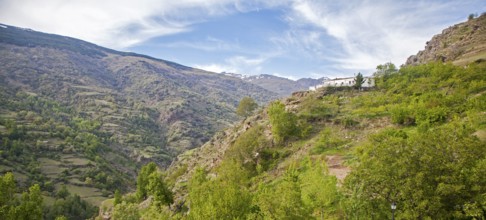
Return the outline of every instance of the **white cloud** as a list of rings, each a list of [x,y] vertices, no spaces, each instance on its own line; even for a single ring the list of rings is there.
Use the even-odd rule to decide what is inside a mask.
[[[286,72],[281,68],[271,69],[279,64],[272,58],[285,57],[279,60],[292,60],[297,66],[301,63],[310,64],[302,71],[337,75],[365,71],[372,71],[378,64],[391,61],[398,65],[404,62],[406,58],[424,47],[426,41],[448,25],[454,24],[462,19],[450,15],[456,12],[464,13],[462,20],[466,18],[471,9],[486,10],[481,0],[448,1],[438,0],[421,0],[413,1],[391,0],[370,1],[354,0],[341,1],[329,0],[142,0],[124,0],[0,0],[0,23],[30,28],[41,31],[71,36],[116,49],[125,49],[145,42],[151,38],[192,31],[197,28],[197,24],[227,15],[272,8],[279,10],[282,21],[287,23],[286,30],[271,37],[269,45],[251,47],[242,41],[240,46],[239,39],[225,39],[224,36],[201,38],[199,42],[182,41],[174,41],[163,44],[169,49],[187,48],[212,52],[224,51],[228,59],[196,65],[196,67],[216,72],[224,71],[245,74],[257,74],[273,72]],[[197,60],[187,61],[182,52],[180,57],[173,58],[181,62],[198,63]],[[293,73],[281,73],[281,75],[290,75]]]
[[[45,0],[41,1],[35,0],[2,0],[0,4],[0,22],[12,25],[31,28],[40,31],[71,36],[116,49],[123,49],[145,41],[153,37],[174,34],[190,30],[190,25],[203,21],[208,18],[246,10],[251,10],[255,7],[261,7],[268,4],[257,1],[208,0],[179,0],[175,1],[145,0],[134,1],[128,0],[77,0],[72,1],[58,0]]]
[[[209,71],[218,73],[225,72],[235,73],[245,75],[254,75],[263,74],[263,64],[277,54],[267,54],[266,56],[262,56],[255,58],[251,58],[244,56],[236,56],[230,57],[226,59],[221,63],[199,64],[195,64],[194,67]]]
[[[200,69],[212,72],[219,73],[225,72],[232,73],[236,73],[237,71],[231,67],[219,64],[206,64],[198,65],[200,64],[195,64],[194,67]]]
[[[311,25],[320,29],[338,41],[342,50],[342,54],[335,54],[331,57],[325,52],[321,58],[333,62],[336,69],[362,70],[373,70],[378,64],[391,61],[397,64],[403,64],[406,58],[424,47],[425,43],[434,34],[444,28],[443,14],[452,8],[457,7],[460,3],[455,2],[443,3],[445,2],[421,1],[417,2],[397,1],[316,1],[296,0],[292,6],[294,12],[288,20],[297,29],[303,26]],[[308,41],[323,40],[317,37]]]
[[[218,51],[232,51],[241,50],[241,48],[238,41],[234,42],[230,42],[212,37],[207,37],[207,38],[201,41],[179,41],[175,42],[165,43],[161,46],[172,48],[188,48],[205,51],[211,52]]]
[[[300,78],[293,75],[289,75],[281,73],[275,72],[270,74],[276,76],[289,79],[295,81],[299,79]]]

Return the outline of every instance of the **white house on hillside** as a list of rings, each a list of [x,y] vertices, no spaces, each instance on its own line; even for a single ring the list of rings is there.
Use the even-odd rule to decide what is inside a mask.
[[[313,91],[319,88],[324,87],[350,87],[355,85],[355,77],[350,77],[346,78],[338,78],[331,80],[324,81],[322,84],[316,86],[308,87],[310,88],[308,89]],[[364,77],[364,81],[362,85],[363,88],[368,88],[373,87],[375,86],[375,82],[373,77]]]

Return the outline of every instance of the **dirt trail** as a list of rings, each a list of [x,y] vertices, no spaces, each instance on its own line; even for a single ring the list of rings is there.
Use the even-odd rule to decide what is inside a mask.
[[[342,182],[345,177],[349,174],[350,170],[350,168],[343,165],[344,160],[343,160],[342,156],[338,155],[330,155],[326,156],[326,161],[328,168],[330,174],[336,176],[340,183],[341,182]]]

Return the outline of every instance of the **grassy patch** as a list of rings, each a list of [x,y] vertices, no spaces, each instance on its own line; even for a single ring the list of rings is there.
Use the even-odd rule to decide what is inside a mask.
[[[27,181],[28,177],[27,175],[17,172],[13,171],[15,172],[12,172],[14,176],[14,177],[18,182],[25,183]]]
[[[95,196],[93,197],[82,197],[83,199],[84,200],[91,204],[99,207],[102,203],[104,201],[108,198],[107,197],[99,196]]]
[[[1,165],[0,166],[0,173],[12,172],[10,171],[14,170],[14,168],[9,166]]]
[[[63,155],[61,158],[63,162],[67,163],[74,166],[86,166],[91,163],[92,164],[94,164],[94,162],[89,160],[85,158],[83,158],[73,154],[66,154],[68,155]]]
[[[66,187],[71,194],[76,194],[81,196],[81,198],[99,197],[103,197],[100,190],[96,188],[91,187],[79,186],[72,185],[68,184],[65,184]],[[61,188],[62,184],[57,184],[56,186],[56,190],[58,190]]]
[[[42,195],[43,199],[43,204],[46,206],[51,206],[55,203],[56,199],[52,197],[48,196]]]

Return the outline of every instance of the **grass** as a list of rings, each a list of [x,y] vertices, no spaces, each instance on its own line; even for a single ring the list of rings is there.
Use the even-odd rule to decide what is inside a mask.
[[[74,185],[80,186],[81,185],[86,185],[86,184],[85,182],[80,180],[77,178],[71,178],[67,181],[70,183]]]
[[[486,51],[481,53],[480,53],[473,56],[468,56],[460,59],[453,62],[456,65],[465,65],[469,63],[471,63],[477,60],[482,59],[486,59]]]
[[[25,183],[27,181],[28,177],[27,175],[17,172],[13,171],[15,172],[12,172],[14,176],[15,179],[19,182]]]
[[[113,207],[114,205],[114,199],[107,199],[103,201],[102,201],[100,205],[100,209],[103,210],[103,209],[107,210]]]
[[[71,185],[66,185],[67,189],[73,194],[77,194],[81,196],[82,198],[87,197],[101,196],[101,193],[99,189],[91,187],[87,187]]]
[[[65,168],[57,166],[42,166],[41,169],[42,173],[46,174],[46,176],[50,178],[54,178],[58,177],[59,174],[63,172],[63,171],[67,169],[68,168]]]
[[[66,161],[67,161],[73,165],[76,166],[85,166],[89,164],[89,163],[93,163],[89,160],[84,158],[69,158],[71,159],[66,159]]]
[[[9,172],[13,170],[13,167],[2,165],[0,165],[0,173],[2,173]]]
[[[42,195],[43,199],[43,204],[46,206],[51,206],[55,203],[56,199],[52,197],[48,196]]]
[[[104,95],[103,93],[95,92],[82,92],[75,94],[78,96],[99,96]]]
[[[66,154],[61,157],[61,159],[63,162],[68,164],[72,166],[87,166],[89,163],[93,164],[95,163],[85,158],[83,158],[74,154]]]
[[[95,99],[97,100],[94,100],[96,104],[104,106],[108,106],[108,107],[116,104],[113,103],[105,100]]]
[[[104,201],[108,198],[106,197],[99,196],[95,196],[93,197],[82,197],[83,199],[84,200],[91,204],[99,207],[102,203]]]

